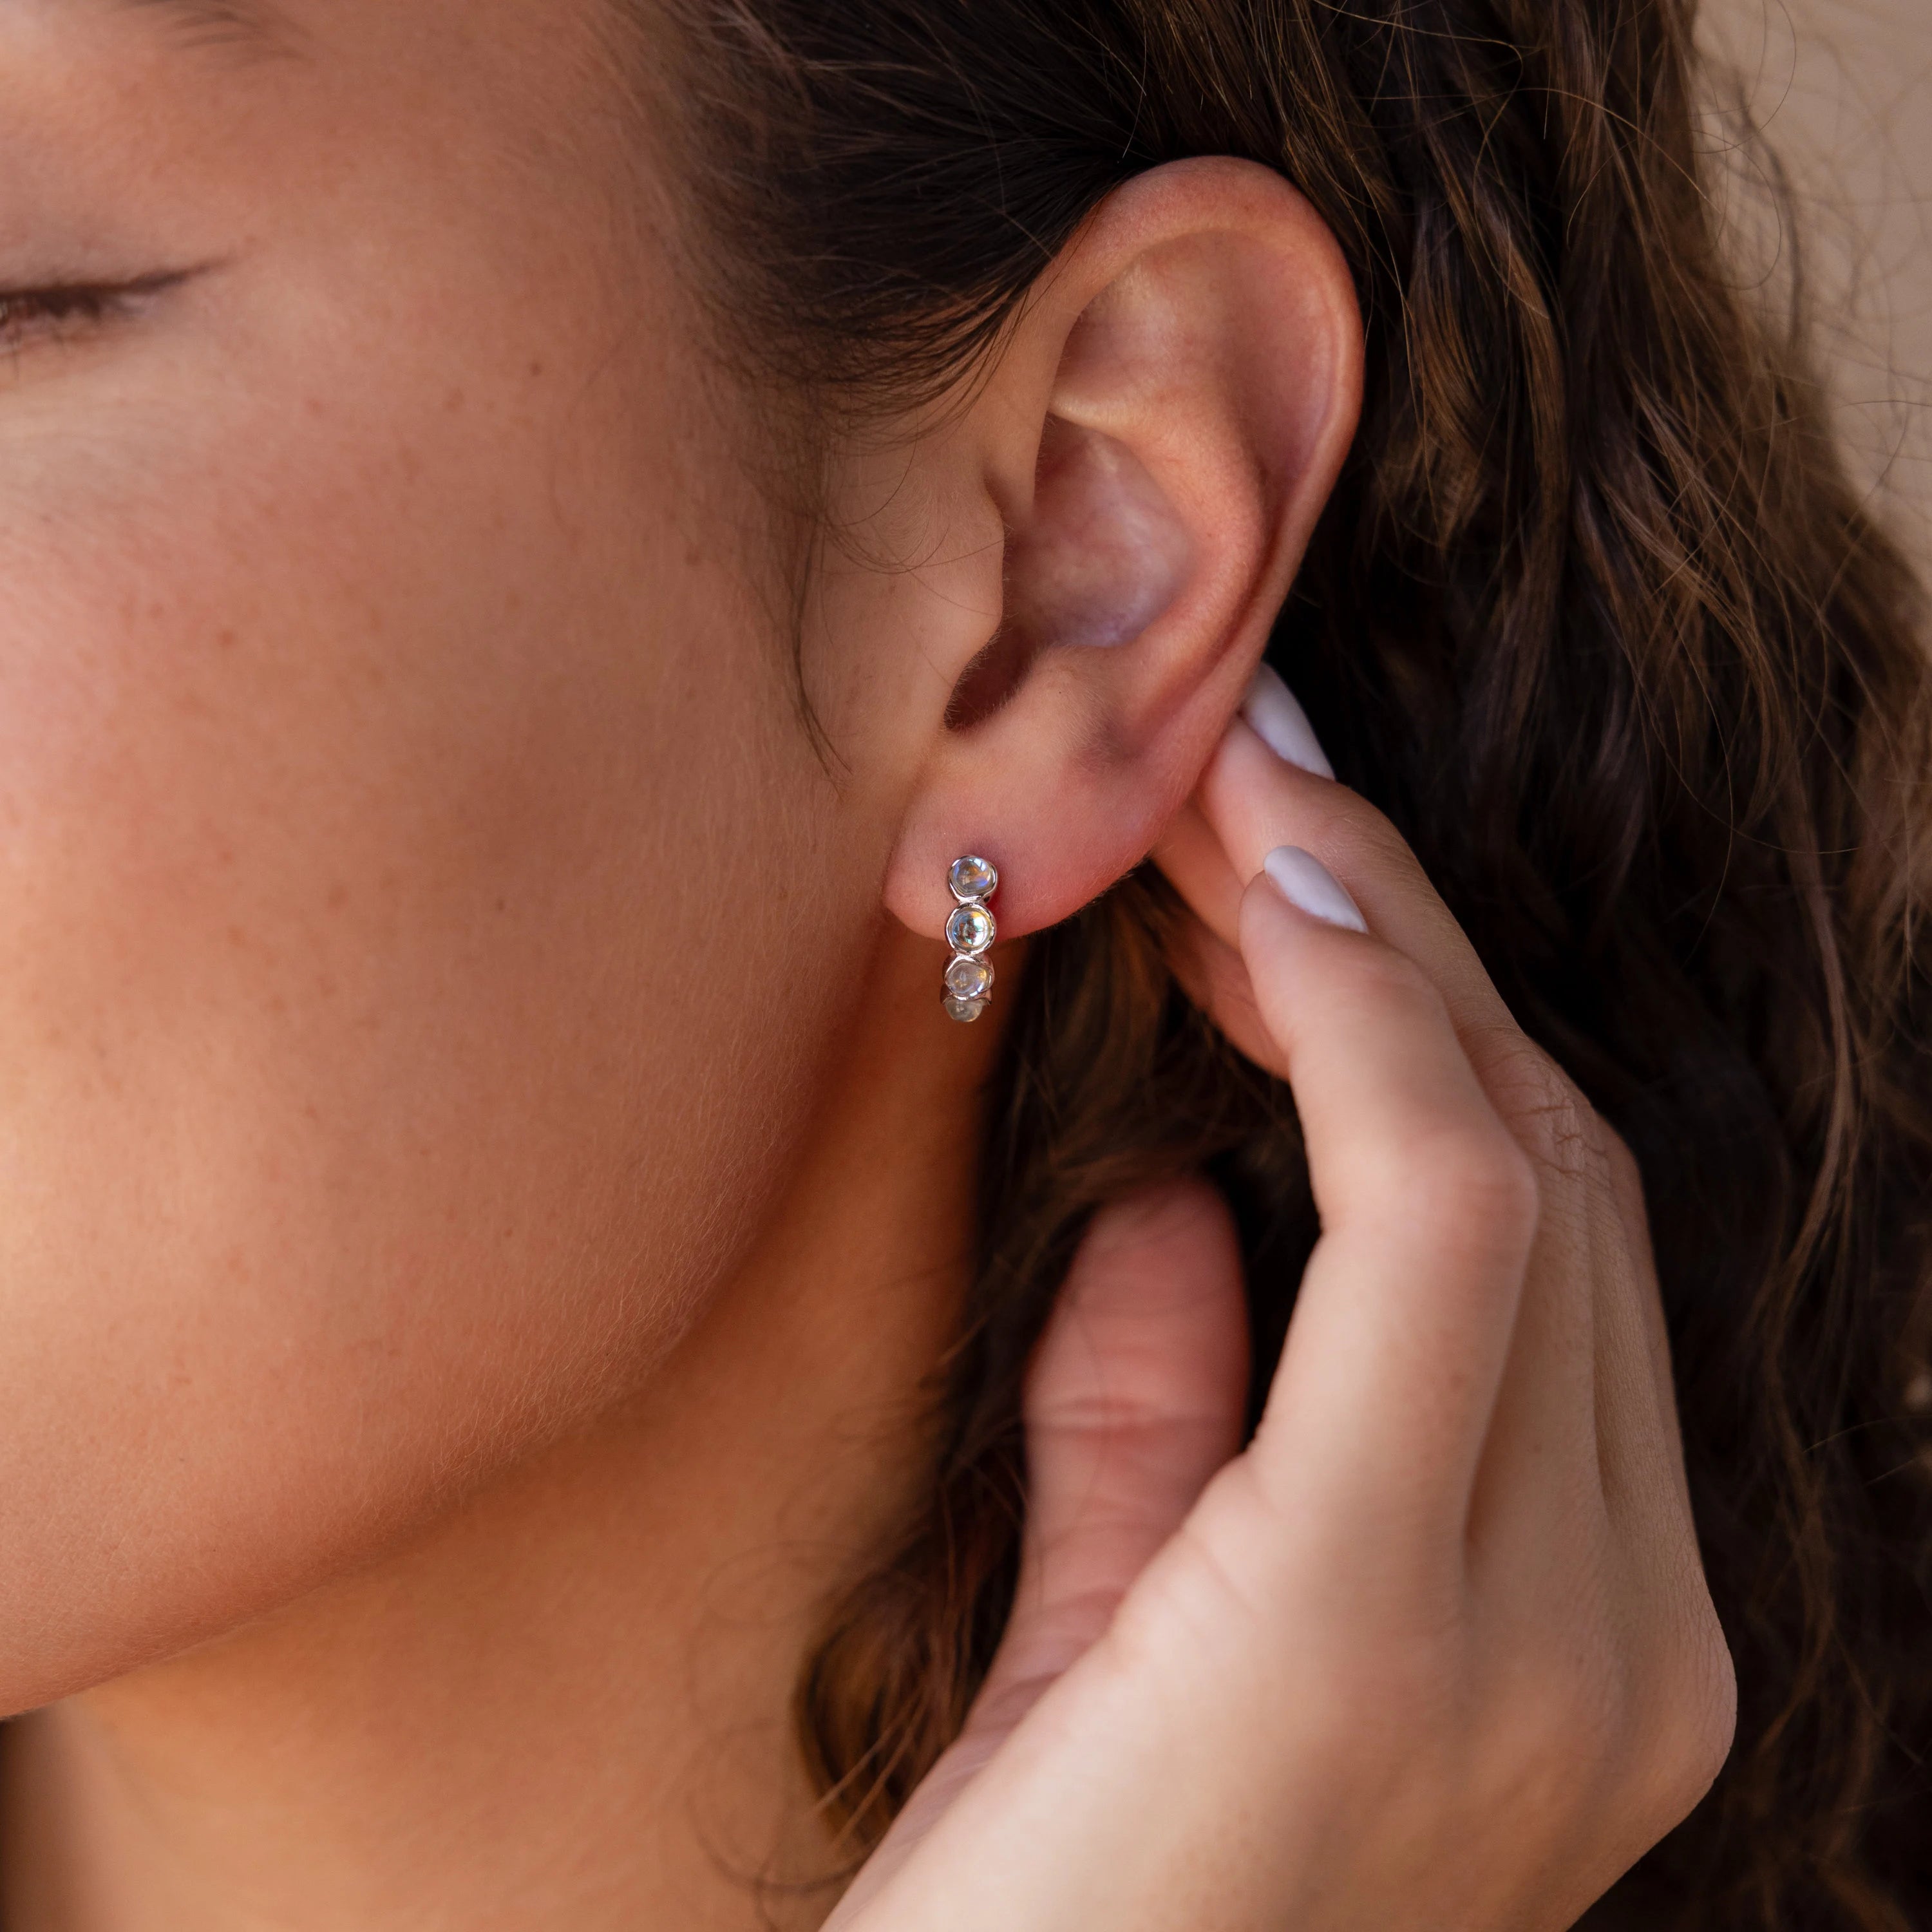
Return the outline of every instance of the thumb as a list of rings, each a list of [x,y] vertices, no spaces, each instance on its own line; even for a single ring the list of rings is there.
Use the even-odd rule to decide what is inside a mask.
[[[826,1930],[843,1924],[873,1897],[1050,1684],[1100,1638],[1127,1589],[1180,1524],[1211,1477],[1240,1450],[1247,1389],[1249,1346],[1240,1257],[1228,1208],[1206,1181],[1193,1180],[1151,1188],[1101,1210],[1078,1252],[1028,1377],[1025,1402],[1028,1511],[1021,1575],[1007,1632],[960,1738],[928,1775],[852,1887]]]
[[[1249,1346],[1240,1258],[1230,1214],[1216,1190],[1192,1179],[1147,1190],[1102,1212],[1081,1249],[1029,1378],[1024,1405],[1029,1486],[1024,1554],[1012,1619],[975,1713],[994,1720],[1008,1702],[1032,1700],[1102,1635],[1125,1592],[1183,1521],[1210,1478],[1240,1450],[1247,1386]]]

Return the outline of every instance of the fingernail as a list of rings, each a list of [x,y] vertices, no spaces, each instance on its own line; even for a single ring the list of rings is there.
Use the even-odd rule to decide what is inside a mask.
[[[1258,668],[1244,704],[1243,715],[1253,730],[1282,760],[1320,777],[1333,779],[1334,773],[1302,706],[1278,674],[1264,662]]]
[[[1362,915],[1346,890],[1316,858],[1302,848],[1285,845],[1268,854],[1263,868],[1270,880],[1290,903],[1310,916],[1334,926],[1366,933],[1368,929]]]

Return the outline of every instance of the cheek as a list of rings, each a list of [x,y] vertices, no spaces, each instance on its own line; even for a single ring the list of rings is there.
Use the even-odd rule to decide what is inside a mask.
[[[791,716],[781,650],[688,525],[701,496],[679,424],[652,418],[653,386],[553,406],[536,359],[508,344],[458,382],[446,362],[321,384],[352,405],[268,406],[238,394],[152,446],[0,458],[0,1708],[38,1702],[234,1622],[378,1548],[469,1481],[647,1373],[748,1232],[808,1105],[815,1013],[864,922],[817,867],[832,841],[830,794]],[[644,433],[619,443],[597,430],[620,406]]]

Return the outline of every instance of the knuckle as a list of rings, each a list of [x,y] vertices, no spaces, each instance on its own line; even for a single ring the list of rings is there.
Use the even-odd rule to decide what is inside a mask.
[[[1642,1172],[1636,1156],[1621,1135],[1599,1115],[1597,1121],[1600,1149],[1613,1178],[1619,1184],[1641,1190]]]
[[[1642,1215],[1646,1194],[1644,1178],[1639,1161],[1621,1136],[1599,1118],[1600,1145],[1607,1170],[1611,1192],[1626,1214]]]
[[[1642,1784],[1660,1832],[1673,1827],[1700,1801],[1715,1780],[1730,1754],[1735,1732],[1737,1698],[1735,1666],[1707,1597],[1688,1629],[1680,1631],[1653,1677]]]
[[[1514,1657],[1496,1707],[1499,1724],[1482,1785],[1487,1808],[1517,1817],[1531,1836],[1548,1842],[1570,1844],[1600,1822],[1612,1808],[1621,1713],[1613,1681],[1582,1666],[1578,1656],[1532,1644]]]
[[[1388,1195],[1408,1216],[1426,1223],[1438,1240],[1459,1250],[1513,1252],[1528,1250],[1540,1214],[1540,1192],[1533,1165],[1515,1140],[1500,1126],[1461,1126],[1419,1130],[1391,1148]]]
[[[1603,1145],[1605,1130],[1593,1109],[1552,1057],[1511,1025],[1501,1023],[1482,1028],[1468,1043],[1473,1062],[1493,1103],[1533,1156],[1556,1172],[1570,1177],[1587,1173]]]
[[[1552,1796],[1592,1802],[1599,1797],[1606,1768],[1617,1762],[1624,1753],[1623,1736],[1628,1721],[1628,1700],[1616,1671],[1574,1657],[1550,1660],[1544,1704],[1541,1762],[1552,1774]]]
[[[1640,1657],[1628,1656],[1574,1686],[1566,1721],[1574,1739],[1588,1741],[1576,1757],[1587,1774],[1558,1786],[1568,1792],[1574,1810],[1622,1820],[1636,1854],[1663,1838],[1693,1810],[1708,1791],[1730,1754],[1736,1719],[1736,1678],[1729,1652],[1706,1596],[1696,1614],[1675,1618]]]

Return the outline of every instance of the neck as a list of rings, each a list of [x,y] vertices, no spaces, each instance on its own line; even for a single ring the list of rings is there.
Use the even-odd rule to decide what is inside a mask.
[[[812,1924],[824,1912],[827,1850],[789,1733],[790,1692],[821,1605],[902,1502],[917,1470],[926,1390],[952,1330],[969,1245],[972,1146],[957,1101],[983,1077],[994,1030],[938,1024],[929,950],[887,940],[857,1041],[806,1141],[808,1150],[757,1248],[674,1356],[626,1408],[488,1484],[408,1548],[261,1622],[41,1713],[19,1726],[9,1754],[6,1868],[10,1932],[231,1932],[270,1925],[297,1932],[458,1924],[480,1932]]]

